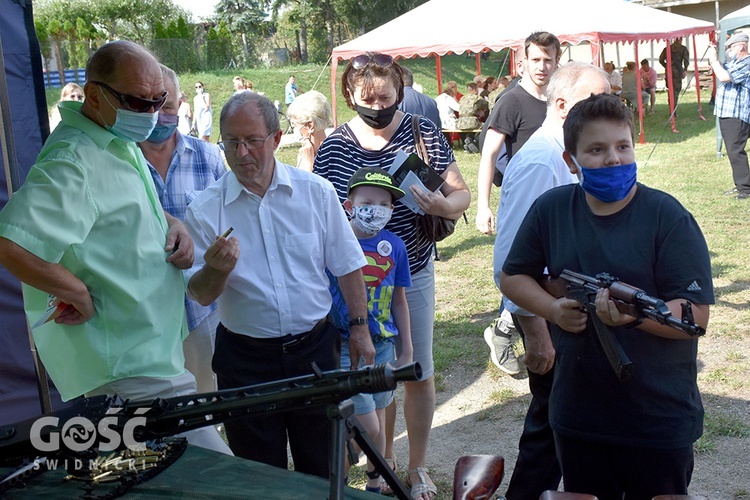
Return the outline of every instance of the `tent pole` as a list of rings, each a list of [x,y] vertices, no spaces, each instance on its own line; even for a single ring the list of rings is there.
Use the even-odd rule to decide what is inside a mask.
[[[671,45],[673,39],[667,39],[666,54],[667,67],[666,68],[666,75],[668,91],[668,98],[670,113],[669,120],[671,124],[672,132],[678,133],[675,124],[675,99],[673,83],[672,60]]]
[[[645,144],[644,121],[644,114],[642,94],[642,85],[639,60],[639,41],[633,41],[634,49],[635,64],[636,80],[636,87],[637,105],[639,120],[639,144]]]
[[[699,116],[702,121],[706,121],[706,119],[702,113],[702,106],[700,94],[700,76],[698,66],[698,57],[696,39],[696,35],[692,35],[692,44],[694,56],[694,79],[696,87],[696,91],[698,107]]]
[[[333,124],[334,128],[338,128],[337,113],[337,105],[336,82],[336,75],[338,63],[338,57],[333,56],[331,63],[331,101]]]
[[[725,35],[723,30],[721,30],[721,25],[719,25],[720,31],[719,29],[718,37],[716,31],[711,39],[711,41],[717,44],[719,61],[724,61],[725,48],[723,43],[717,43],[717,40],[725,39]],[[716,154],[717,158],[722,157],[722,145],[723,139],[720,127],[720,119],[717,115],[715,118],[716,140]],[[717,86],[717,79],[715,73],[714,72],[712,78],[713,86],[713,96],[715,100]]]
[[[598,42],[593,42],[589,42],[591,52],[591,64],[598,67],[601,67],[600,46]]]
[[[439,54],[435,54],[436,62],[436,66],[437,88],[437,93],[439,96],[442,92],[442,66],[441,57]]]

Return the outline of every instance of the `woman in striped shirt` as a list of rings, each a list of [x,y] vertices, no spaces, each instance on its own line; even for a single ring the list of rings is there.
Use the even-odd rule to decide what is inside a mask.
[[[342,76],[342,91],[348,106],[357,112],[357,116],[333,132],[322,144],[314,163],[314,172],[333,182],[342,203],[346,198],[347,183],[352,174],[361,167],[377,167],[388,170],[398,152],[416,153],[416,142],[412,128],[412,116],[396,108],[403,98],[403,75],[400,67],[389,55],[366,53],[351,59]],[[433,255],[434,243],[416,228],[417,215],[401,203],[396,203],[392,218],[386,228],[402,238],[406,244],[412,278],[412,287],[407,289],[414,355],[413,359],[421,365],[423,375],[421,381],[405,383],[404,404],[409,442],[409,481],[412,485],[412,497],[416,500],[430,500],[436,496],[436,488],[427,474],[426,453],[435,405],[434,370],[432,355],[432,345],[435,305]],[[434,193],[411,187],[411,192],[422,211],[455,220],[468,208],[471,198],[469,190],[463,179],[450,146],[439,129],[425,117],[419,117],[418,124],[429,158],[429,164],[444,180],[442,187]],[[385,455],[392,460],[392,423],[395,419],[395,406],[390,408],[388,438]]]

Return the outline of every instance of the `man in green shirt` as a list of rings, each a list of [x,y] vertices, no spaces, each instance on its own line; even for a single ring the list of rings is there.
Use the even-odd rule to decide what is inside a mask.
[[[183,224],[163,211],[144,158],[136,143],[149,137],[166,97],[159,63],[147,50],[132,42],[116,41],[100,47],[86,66],[85,103],[67,102],[59,104],[62,121],[45,144],[25,182],[0,213],[0,263],[24,283],[24,301],[30,324],[34,324],[56,301],[66,305],[59,317],[32,330],[40,356],[65,401],[81,395],[114,394],[133,399],[176,396],[196,392],[194,376],[185,371],[182,341],[187,334],[183,299],[185,288],[182,270],[192,267],[194,246]],[[213,428],[205,428],[187,437],[195,444],[228,452]]]

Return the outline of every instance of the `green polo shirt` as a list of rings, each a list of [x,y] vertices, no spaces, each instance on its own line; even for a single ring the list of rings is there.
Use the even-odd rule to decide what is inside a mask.
[[[33,331],[40,356],[65,401],[110,382],[133,376],[175,377],[184,371],[182,340],[187,334],[184,304],[185,283],[182,272],[166,261],[165,247],[167,223],[143,155],[134,143],[125,143],[79,113],[81,103],[65,102],[60,105],[62,122],[48,139],[23,185],[0,213],[0,235],[14,242],[43,260],[63,265],[87,285],[97,313],[85,324],[70,326],[49,322]],[[23,290],[27,318],[32,325],[40,318],[47,306],[49,294],[24,284]]]

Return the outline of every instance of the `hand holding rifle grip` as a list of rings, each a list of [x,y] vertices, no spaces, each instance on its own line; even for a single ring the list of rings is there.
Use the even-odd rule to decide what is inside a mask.
[[[587,314],[594,327],[598,339],[607,359],[619,381],[627,380],[631,376],[632,370],[632,363],[622,348],[610,327],[603,323],[596,313],[596,295],[603,283],[583,275],[564,270],[561,274],[559,279],[552,279],[548,276],[544,277],[540,283],[547,292],[558,298],[563,296],[578,301]],[[620,292],[624,294],[629,291],[624,288]]]

